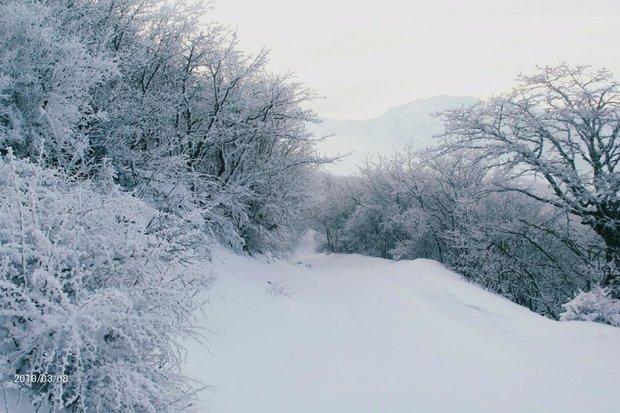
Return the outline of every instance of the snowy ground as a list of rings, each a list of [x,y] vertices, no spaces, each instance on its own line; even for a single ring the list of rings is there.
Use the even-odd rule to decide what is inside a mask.
[[[273,263],[221,253],[217,261],[219,281],[210,292],[211,301],[204,324],[211,331],[207,349],[190,344],[187,373],[214,386],[214,391],[204,393],[200,411],[216,413],[429,413],[437,412],[482,413],[617,413],[620,405],[620,329],[589,323],[560,323],[551,321],[465,282],[435,262],[423,260],[396,262],[353,255],[324,255],[311,252],[311,241],[307,240],[291,261]],[[273,295],[268,292],[282,286],[283,294]]]
[[[219,281],[209,293],[210,301],[203,324],[209,330],[207,348],[190,342],[186,373],[213,386],[213,391],[203,392],[200,413],[585,413],[618,413],[620,404],[620,329],[592,323],[556,323],[461,280],[436,262],[425,260],[395,262],[355,255],[327,255],[312,253],[312,241],[308,239],[290,261],[271,263],[220,251],[215,262]],[[0,413],[33,413],[27,402],[16,405],[14,392],[7,392],[8,407],[1,403]]]

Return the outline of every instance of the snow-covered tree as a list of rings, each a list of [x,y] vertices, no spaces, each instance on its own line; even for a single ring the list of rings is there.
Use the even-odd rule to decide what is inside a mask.
[[[90,106],[90,92],[93,87],[114,77],[116,73],[116,63],[100,50],[89,48],[79,34],[62,25],[66,20],[65,12],[59,4],[27,0],[0,2],[0,147],[6,155],[6,147],[12,147],[16,155],[35,158],[44,146],[49,162],[70,173],[81,173],[85,170],[90,146],[89,135],[93,122],[105,115]]]
[[[347,236],[347,232],[345,228],[346,224],[355,208],[355,201],[350,195],[350,188],[355,178],[334,176],[327,173],[320,173],[315,176],[314,186],[313,191],[315,195],[312,199],[310,206],[309,223],[316,231],[324,236],[322,248],[331,253],[345,251],[346,242],[342,239]]]
[[[291,228],[307,196],[305,189],[310,170],[323,160],[314,153],[314,140],[306,130],[305,123],[317,120],[312,112],[301,108],[302,104],[312,98],[311,93],[285,76],[270,75],[265,72],[266,52],[250,58],[238,50],[235,35],[216,25],[199,25],[204,10],[179,3],[142,14],[140,30],[129,39],[108,44],[119,58],[119,66],[123,81],[104,84],[96,89],[94,106],[104,108],[108,115],[98,134],[93,136],[98,156],[110,156],[119,172],[119,182],[159,208],[180,215],[202,216],[206,230],[236,249],[263,252],[286,249],[295,233]]]
[[[579,218],[583,224],[590,226],[605,242],[607,267],[601,284],[612,288],[614,297],[620,298],[620,141],[620,85],[607,70],[593,70],[588,67],[571,67],[563,64],[555,67],[544,67],[536,74],[520,77],[519,83],[512,92],[473,106],[448,111],[443,114],[446,130],[442,140],[448,149],[471,150],[479,158],[507,171],[507,179],[502,185],[505,190],[519,192],[542,203],[562,209]],[[538,178],[546,183],[549,189],[539,188]]]

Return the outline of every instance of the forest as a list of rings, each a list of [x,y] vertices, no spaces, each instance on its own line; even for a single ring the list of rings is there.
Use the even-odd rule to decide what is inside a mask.
[[[33,401],[74,412],[178,412],[190,405],[203,385],[185,377],[179,368],[185,352],[180,339],[204,337],[193,315],[205,307],[200,294],[215,282],[208,263],[213,245],[222,245],[241,255],[285,257],[309,228],[316,230],[326,253],[355,253],[395,260],[434,259],[469,280],[551,319],[596,321],[620,328],[620,84],[604,69],[558,64],[521,77],[513,90],[477,104],[440,113],[446,129],[435,146],[423,152],[405,148],[392,156],[366,162],[352,177],[328,174],[322,166],[338,160],[320,154],[307,125],[321,120],[310,108],[314,93],[290,75],[269,73],[267,51],[250,56],[239,49],[234,30],[208,22],[209,8],[200,2],[172,2],[160,0],[0,0],[0,373],[4,378],[20,374],[70,375],[71,381],[33,382],[27,389]]]

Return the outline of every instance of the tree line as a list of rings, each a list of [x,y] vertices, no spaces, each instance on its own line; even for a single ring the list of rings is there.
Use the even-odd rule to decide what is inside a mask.
[[[369,162],[352,178],[325,176],[321,200],[316,207],[315,226],[323,235],[325,249],[334,252],[353,252],[394,259],[429,258],[439,260],[469,279],[522,305],[552,318],[582,318],[620,326],[620,176],[618,169],[620,158],[620,85],[608,71],[562,65],[541,68],[537,73],[520,77],[517,86],[510,92],[472,106],[458,108],[438,114],[444,121],[445,131],[439,138],[438,146],[423,152],[404,150],[394,156]]]
[[[200,2],[152,0],[0,0],[0,315],[0,375],[7,384],[15,374],[38,378],[65,377],[69,380],[36,380],[21,387],[41,409],[99,412],[179,412],[192,404],[200,385],[181,375],[183,352],[179,339],[201,336],[193,317],[200,306],[200,292],[211,284],[208,262],[211,245],[217,242],[245,253],[282,254],[294,244],[309,196],[307,183],[316,166],[327,161],[315,152],[315,141],[305,126],[318,118],[303,106],[314,95],[288,75],[271,74],[266,70],[267,52],[249,56],[239,51],[234,31],[208,21],[208,8]]]

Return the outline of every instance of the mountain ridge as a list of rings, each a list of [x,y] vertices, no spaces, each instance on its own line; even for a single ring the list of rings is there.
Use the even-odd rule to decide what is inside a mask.
[[[401,149],[410,142],[415,149],[423,149],[434,144],[433,136],[442,132],[443,128],[442,121],[431,114],[462,106],[470,106],[480,101],[475,97],[460,96],[439,95],[433,97],[416,100],[390,108],[382,115],[374,118],[363,120],[324,118],[322,123],[310,126],[311,132],[318,136],[329,136],[325,140],[319,143],[318,150],[328,156],[334,156],[345,153],[352,153],[339,162],[328,167],[331,172],[342,175],[350,174],[367,158],[378,154],[385,156]]]

